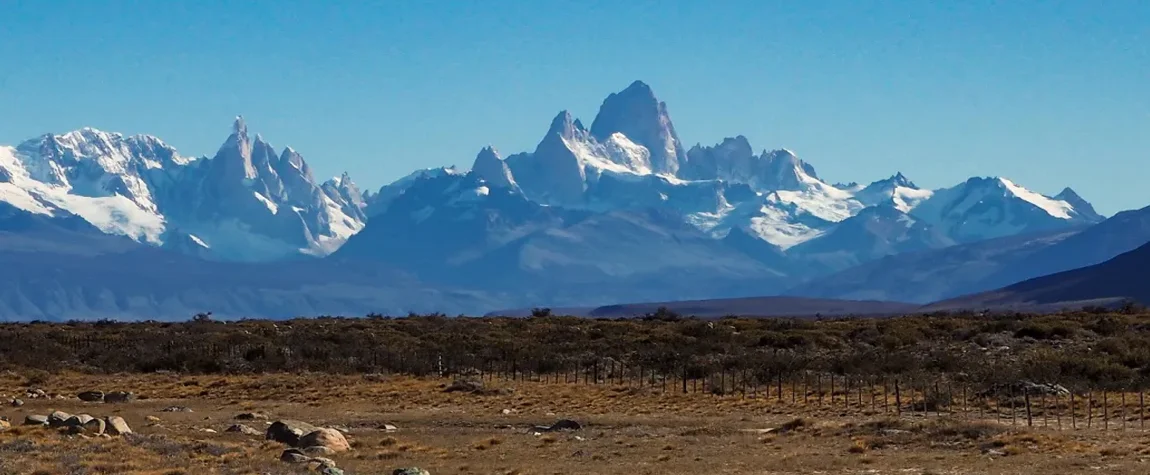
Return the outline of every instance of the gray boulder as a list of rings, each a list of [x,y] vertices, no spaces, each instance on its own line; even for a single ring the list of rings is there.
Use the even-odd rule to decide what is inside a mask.
[[[96,391],[86,391],[79,394],[77,396],[81,401],[90,402],[100,402],[104,401],[105,395],[102,391],[94,390]]]
[[[411,467],[407,468],[403,468],[395,469],[392,473],[392,475],[430,475],[429,471],[416,467]]]
[[[337,430],[328,428],[319,428],[301,437],[295,446],[307,449],[318,447],[322,447],[332,453],[345,452],[350,450],[350,445],[342,433]]]
[[[74,415],[65,420],[62,425],[64,427],[70,427],[72,428],[81,427],[93,420],[92,416],[85,414],[77,414],[79,415]]]
[[[265,440],[273,440],[294,447],[298,446],[301,437],[315,431],[319,428],[305,422],[292,420],[280,420],[271,424],[267,429],[265,435]]]
[[[113,392],[105,393],[103,401],[106,403],[127,403],[135,400],[137,397],[133,392],[115,391]]]
[[[49,416],[41,415],[29,415],[25,417],[24,425],[30,425],[43,426],[49,424]]]
[[[132,433],[132,431],[124,419],[119,416],[110,416],[105,418],[106,426],[106,433],[113,435],[123,435]]]
[[[532,429],[537,432],[545,432],[568,431],[579,430],[583,427],[577,422],[572,420],[562,419],[549,426],[536,426]]]
[[[47,418],[47,422],[49,426],[54,427],[63,427],[66,425],[65,422],[70,419],[73,415],[60,411],[53,411]]]
[[[83,424],[83,429],[84,433],[91,435],[101,435],[105,433],[106,427],[106,421],[99,419],[94,419],[94,418]]]
[[[15,398],[10,401],[10,405],[13,407],[20,407],[24,405],[25,404],[23,400],[16,398]]]
[[[301,464],[310,462],[311,458],[306,455],[298,449],[287,449],[281,453],[280,460],[287,463],[292,463]]]

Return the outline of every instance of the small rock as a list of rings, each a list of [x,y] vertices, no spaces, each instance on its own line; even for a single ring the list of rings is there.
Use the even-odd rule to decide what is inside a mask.
[[[203,428],[205,429],[201,429],[201,432],[214,434],[219,432],[216,431],[216,430],[209,428]]]
[[[267,429],[265,435],[265,439],[283,443],[293,447],[298,446],[301,437],[318,429],[318,428],[312,425],[301,421],[289,420],[280,420],[271,424]]]
[[[538,432],[554,432],[558,431],[581,430],[581,425],[577,422],[572,420],[562,419],[549,426],[536,426],[531,430]]]
[[[195,412],[190,408],[182,406],[170,406],[161,410],[160,412],[189,412]]]
[[[482,381],[475,379],[457,379],[444,389],[444,392],[469,392],[473,393],[482,392],[485,386]]]
[[[65,420],[62,425],[65,427],[82,427],[89,422],[93,420],[92,416],[85,414],[81,414],[77,415],[74,415]]]
[[[411,467],[407,468],[403,468],[395,469],[392,473],[392,475],[430,475],[429,471],[416,467]]]
[[[312,459],[297,449],[287,449],[280,455],[280,460],[287,463],[298,463],[300,464],[309,462]]]
[[[104,434],[106,427],[106,422],[100,419],[91,419],[83,425],[83,429],[86,434],[93,435],[100,435]]]
[[[399,430],[400,429],[396,426],[391,424],[385,424],[387,423],[380,425],[379,429],[389,433],[395,432]]]
[[[296,446],[305,448],[322,447],[329,449],[336,453],[350,450],[350,445],[342,433],[336,430],[328,428],[323,428],[312,431],[300,438]]]
[[[65,426],[65,421],[72,417],[72,415],[61,411],[53,411],[47,418],[48,425],[52,427],[61,427]]]
[[[24,425],[37,425],[41,426],[49,424],[49,416],[39,415],[29,415],[25,417]]]
[[[25,404],[23,400],[14,398],[10,401],[10,405],[13,407],[20,407],[24,405]]]
[[[32,389],[28,391],[29,398],[47,398],[47,394],[44,390],[40,389]]]
[[[323,457],[311,457],[311,462],[316,463],[320,467],[336,467],[337,465],[335,461],[331,459]]]
[[[322,465],[319,470],[320,475],[345,475],[344,471],[334,466]]]
[[[246,425],[242,424],[236,424],[227,428],[225,432],[233,432],[240,433],[244,435],[254,436],[261,435],[261,431]]]
[[[512,410],[504,408],[501,412],[504,415],[508,415],[512,414]]]
[[[308,455],[313,456],[333,455],[337,452],[329,447],[321,446],[309,446],[305,448],[302,451]]]
[[[145,421],[152,423],[157,423],[162,422],[162,419],[156,416],[152,415],[149,415],[145,417]]]
[[[234,419],[239,420],[247,421],[262,420],[266,420],[270,418],[266,414],[258,412],[250,412],[248,413],[242,413],[235,416]]]
[[[119,416],[110,416],[105,418],[106,426],[106,432],[112,435],[123,435],[132,433],[132,431],[124,419]]]
[[[135,400],[137,397],[133,392],[115,391],[104,394],[104,403],[127,403]]]
[[[10,428],[11,427],[11,423],[9,421],[5,420],[0,420],[0,432],[4,431]]]
[[[579,430],[583,427],[578,422],[571,420],[564,419],[558,421],[551,426],[549,430],[553,431]]]
[[[105,395],[102,391],[95,390],[97,391],[86,391],[79,394],[77,396],[81,401],[88,402],[100,402],[104,401]]]

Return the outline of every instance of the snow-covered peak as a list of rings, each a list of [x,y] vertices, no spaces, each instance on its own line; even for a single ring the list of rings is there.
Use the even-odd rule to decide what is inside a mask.
[[[1008,193],[1033,205],[1041,209],[1051,216],[1056,218],[1069,220],[1074,210],[1072,205],[1066,201],[1054,199],[1029,190],[1019,185],[1008,179],[999,177],[998,181],[1001,185]]]
[[[477,155],[472,168],[472,172],[493,187],[518,189],[516,182],[510,169],[494,148],[490,146],[483,148]]]
[[[820,184],[828,186],[819,179],[814,167],[799,159],[795,153],[787,149],[778,149],[770,151],[764,151],[760,156],[760,160],[764,163],[765,175],[760,176],[758,185],[764,189],[799,191],[805,190],[816,184]]]
[[[873,182],[855,192],[855,198],[867,206],[892,206],[896,209],[905,213],[909,212],[924,200],[932,196],[933,192],[929,190],[923,190],[919,188],[903,174],[899,172],[889,178]]]
[[[1102,219],[1090,210],[1080,210],[1066,200],[1049,197],[1025,188],[1009,179],[998,177],[974,177],[955,187],[935,191],[932,196],[913,209],[912,213],[933,225],[941,227],[951,236],[960,241],[970,241],[1098,222]]]
[[[592,137],[601,142],[607,142],[614,133],[621,133],[631,141],[648,149],[652,169],[656,173],[676,174],[686,159],[686,155],[669,116],[665,103],[658,101],[650,87],[641,81],[636,81],[622,91],[610,94],[603,102],[590,130]]]
[[[419,180],[432,179],[444,176],[462,175],[460,171],[452,167],[442,167],[422,169],[417,170],[388,184],[381,187],[377,192],[365,194],[364,198],[366,205],[365,210],[366,216],[371,217],[384,213],[395,199],[401,196]]]

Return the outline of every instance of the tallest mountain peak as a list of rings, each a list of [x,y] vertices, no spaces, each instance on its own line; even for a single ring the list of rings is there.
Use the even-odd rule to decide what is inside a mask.
[[[233,133],[237,135],[243,136],[247,136],[247,127],[242,115],[238,115],[235,119],[233,125]]]
[[[657,173],[676,174],[686,156],[685,152],[671,122],[665,103],[658,101],[650,87],[642,81],[635,81],[622,91],[610,94],[604,101],[590,129],[591,135],[602,142],[615,133],[621,133],[634,142],[646,148],[650,153],[650,159],[653,170]]]
[[[654,93],[649,85],[640,80],[635,80],[625,89],[618,94],[623,95],[637,95],[648,96],[652,99],[655,99]]]

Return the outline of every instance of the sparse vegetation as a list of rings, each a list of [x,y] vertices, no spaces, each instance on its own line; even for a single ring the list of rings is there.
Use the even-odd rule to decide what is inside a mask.
[[[0,366],[22,370],[33,386],[63,368],[95,373],[172,371],[199,374],[226,374],[309,371],[334,373],[440,375],[459,374],[468,377],[492,372],[532,377],[561,374],[570,379],[616,380],[645,378],[649,381],[703,379],[708,393],[727,394],[751,384],[766,386],[781,376],[790,379],[811,374],[836,375],[848,381],[902,378],[910,386],[926,376],[981,386],[1022,379],[1056,383],[1076,389],[1136,390],[1142,388],[1150,371],[1150,316],[1131,306],[1130,313],[1096,310],[1048,315],[941,315],[920,315],[883,319],[766,319],[728,318],[708,320],[684,317],[663,309],[642,318],[616,320],[554,316],[549,309],[535,309],[531,318],[451,318],[440,315],[399,318],[324,318],[283,321],[213,322],[207,312],[186,323],[141,323],[93,322],[0,324]]]

